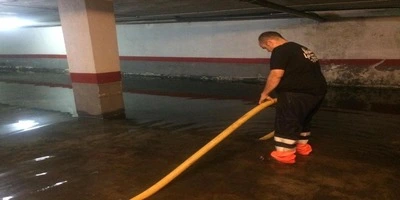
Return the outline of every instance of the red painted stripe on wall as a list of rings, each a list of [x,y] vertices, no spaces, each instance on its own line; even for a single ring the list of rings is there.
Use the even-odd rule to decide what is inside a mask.
[[[120,56],[121,61],[122,60],[133,61],[146,61],[167,62],[192,62],[213,63],[232,63],[251,64],[264,64],[269,62],[269,58],[223,58],[201,57],[164,57],[142,56]]]
[[[133,61],[142,61],[165,62],[188,62],[211,63],[228,63],[251,64],[265,64],[269,63],[270,59],[268,58],[224,58],[202,57],[170,57],[148,56],[120,56],[120,60]],[[332,64],[357,66],[361,66],[372,65],[382,62],[380,65],[387,66],[400,66],[400,59],[321,59],[320,62],[322,64]],[[46,58],[50,59],[54,58],[59,59],[65,59],[68,57],[65,55],[49,54],[0,54],[0,58]]]
[[[70,73],[71,81],[74,83],[82,83],[101,84],[114,82],[121,81],[121,73],[119,70],[118,72],[98,73],[97,74],[91,73]]]
[[[322,64],[338,64],[338,65],[342,64],[354,66],[359,66],[373,65],[382,62],[380,65],[391,66],[400,66],[400,59],[321,59],[320,62]]]
[[[220,58],[198,57],[163,57],[141,56],[120,56],[120,60],[137,61],[145,61],[168,62],[192,62],[215,63],[230,63],[251,64],[266,64],[270,62],[270,58]],[[320,62],[322,64],[342,64],[356,66],[361,65],[359,66],[372,65],[381,62],[381,65],[392,66],[400,66],[400,59],[321,59]]]
[[[39,58],[52,59],[56,58],[57,59],[66,59],[67,57],[66,55],[56,54],[0,54],[0,58]]]

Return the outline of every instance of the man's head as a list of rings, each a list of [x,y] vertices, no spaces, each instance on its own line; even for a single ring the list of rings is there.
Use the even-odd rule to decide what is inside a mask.
[[[287,40],[282,37],[282,35],[277,32],[272,31],[268,31],[261,34],[260,35],[258,39],[259,41],[259,46],[264,49],[265,49],[269,52],[273,52],[271,51],[276,47],[281,45],[287,42]]]

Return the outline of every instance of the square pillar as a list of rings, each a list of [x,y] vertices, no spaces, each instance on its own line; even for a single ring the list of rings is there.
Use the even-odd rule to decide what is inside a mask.
[[[66,49],[69,68],[78,116],[84,116],[104,118],[115,118],[125,117],[123,97],[122,94],[122,83],[119,58],[113,1],[107,0],[58,0],[58,5]]]

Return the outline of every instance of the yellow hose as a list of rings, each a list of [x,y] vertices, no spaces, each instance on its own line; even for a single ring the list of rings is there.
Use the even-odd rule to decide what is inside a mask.
[[[213,139],[205,145],[181,164],[162,179],[152,186],[143,192],[136,196],[130,199],[133,200],[142,200],[147,198],[152,195],[158,191],[174,179],[190,166],[201,157],[228,136],[245,122],[256,114],[260,111],[269,106],[275,103],[278,100],[274,99],[273,100],[264,102],[265,103],[260,104],[248,112],[232,124]]]
[[[274,137],[275,132],[273,131],[260,138],[258,139],[261,140],[267,140],[273,137]]]

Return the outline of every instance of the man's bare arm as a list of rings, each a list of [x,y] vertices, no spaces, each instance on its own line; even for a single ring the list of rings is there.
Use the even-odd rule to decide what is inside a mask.
[[[280,69],[275,69],[271,70],[268,76],[263,92],[262,92],[260,97],[259,104],[260,104],[267,100],[271,100],[273,99],[269,96],[272,91],[276,88],[280,81],[284,73],[284,70]]]

